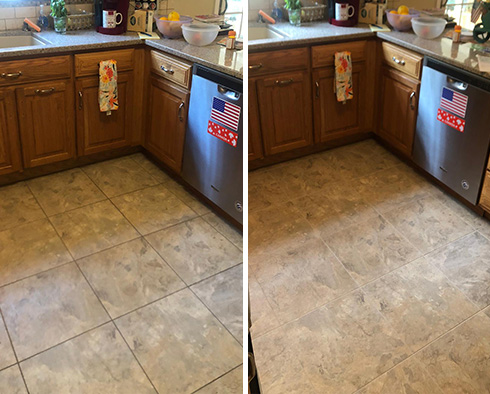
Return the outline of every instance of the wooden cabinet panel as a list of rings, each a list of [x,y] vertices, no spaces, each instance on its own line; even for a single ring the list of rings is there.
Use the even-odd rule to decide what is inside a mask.
[[[262,140],[260,125],[259,112],[257,99],[257,95],[256,80],[251,79],[249,82],[249,110],[248,139],[248,157],[249,161],[259,159],[263,157]]]
[[[490,212],[490,171],[486,171],[485,173],[485,177],[481,194],[479,205],[483,207],[487,212]]]
[[[316,46],[312,47],[312,66],[313,68],[334,66],[334,57],[336,52],[348,51],[351,52],[351,58],[353,62],[365,61],[368,56],[367,52],[369,47],[367,41],[354,41],[350,42],[344,42],[340,43]]]
[[[24,162],[26,168],[33,167],[69,159],[75,156],[74,98],[74,94],[71,80],[48,82],[25,86],[16,89],[17,104]]]
[[[21,170],[21,157],[17,123],[16,114],[15,95],[14,91],[5,89],[6,90],[0,90],[0,175],[1,175]]]
[[[192,65],[172,56],[151,50],[150,55],[150,66],[151,70],[162,77],[178,84],[188,89],[190,85],[192,74]]]
[[[383,41],[382,46],[382,58],[384,63],[417,79],[420,79],[423,62],[423,56],[419,54],[389,43]]]
[[[178,173],[181,172],[185,138],[189,92],[161,78],[151,77],[149,91],[149,111],[147,131],[145,142],[145,147],[164,163]]]
[[[116,60],[117,64],[118,73],[131,70],[134,68],[135,56],[135,49],[131,48],[132,49],[126,49],[110,51],[95,52],[75,55],[75,77],[98,75],[99,73],[99,62],[105,60],[109,60],[113,59]]]
[[[80,156],[87,155],[131,145],[132,109],[132,102],[133,82],[132,73],[118,73],[118,90],[119,108],[108,115],[104,112],[100,112],[98,97],[99,81],[98,77],[90,77],[78,79],[76,83],[77,96],[77,118],[78,152]]]
[[[294,48],[296,49],[278,50],[269,52],[253,53],[249,54],[249,77],[271,73],[283,72],[285,69],[289,70],[304,69],[308,67],[309,61],[309,48]]]
[[[310,76],[309,72],[302,72],[285,73],[258,80],[257,86],[262,135],[264,144],[264,154],[270,155],[310,145],[312,141],[312,126]]]
[[[411,156],[416,124],[419,91],[420,85],[419,81],[409,77],[395,70],[383,66],[381,77],[380,95],[381,99],[379,111],[379,117],[377,134],[388,143],[405,155],[409,157]]]

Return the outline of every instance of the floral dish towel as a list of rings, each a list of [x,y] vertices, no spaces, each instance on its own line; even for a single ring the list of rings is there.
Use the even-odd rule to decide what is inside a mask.
[[[343,52],[335,52],[335,92],[337,96],[337,101],[345,104],[347,100],[353,99],[352,71],[351,53],[347,51]]]
[[[107,115],[110,115],[112,110],[117,110],[119,105],[118,104],[117,75],[117,62],[114,60],[107,60],[99,62],[99,107],[101,112],[106,112]]]

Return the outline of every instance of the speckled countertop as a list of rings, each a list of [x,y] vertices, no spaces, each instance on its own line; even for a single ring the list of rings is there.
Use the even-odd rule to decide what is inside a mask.
[[[222,37],[218,38],[215,43],[205,47],[190,46],[184,39],[177,39],[141,40],[137,34],[131,32],[121,35],[103,35],[90,30],[67,32],[64,36],[51,31],[39,33],[33,33],[33,36],[45,42],[45,46],[35,46],[15,48],[0,49],[0,60],[20,57],[92,50],[98,50],[139,45],[146,45],[182,58],[217,70],[239,78],[243,78],[243,51],[228,51],[217,43]],[[9,35],[24,35],[29,33],[17,31],[13,32],[3,32],[0,36]]]

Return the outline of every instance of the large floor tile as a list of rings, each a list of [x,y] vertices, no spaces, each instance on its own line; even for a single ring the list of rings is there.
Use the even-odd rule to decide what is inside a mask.
[[[276,204],[280,204],[285,202],[285,192],[279,182],[267,171],[257,171],[249,173],[248,189],[249,197],[249,211],[253,211],[266,208]]]
[[[201,218],[197,218],[149,235],[147,239],[150,243],[187,284],[191,284],[206,278],[238,264],[243,261],[242,252],[205,221]]]
[[[0,232],[0,286],[26,277],[57,266],[72,260],[71,256],[54,229],[47,219],[37,221]]]
[[[75,259],[77,259],[138,237],[138,233],[116,208],[112,204],[109,200],[97,203],[51,217],[51,221]]]
[[[224,219],[220,218],[217,214],[211,212],[201,217],[212,226],[236,246],[241,250],[243,250],[243,234],[231,225],[227,223]]]
[[[152,187],[126,194],[111,199],[117,207],[124,215],[136,228],[142,234],[148,234],[187,220],[198,216],[196,213],[166,188],[162,184]]]
[[[280,324],[262,289],[251,271],[249,270],[248,286],[249,290],[249,306],[252,326],[251,324],[250,330],[253,338],[257,338],[267,332],[279,326]]]
[[[173,193],[182,201],[194,211],[199,215],[204,215],[212,211],[204,204],[195,197],[180,184],[173,180],[169,180],[165,183],[165,187]]]
[[[424,254],[444,245],[473,231],[473,228],[457,215],[450,209],[439,202],[433,197],[427,197],[418,200],[395,209],[384,214],[384,217],[394,225],[399,231],[403,235],[416,247]]]
[[[74,263],[72,263],[34,276],[4,287],[0,289],[0,304],[18,359],[22,360],[107,321],[109,317],[79,270]]]
[[[15,365],[7,369],[0,371],[0,392],[3,394],[28,394],[18,366]]]
[[[4,324],[3,320],[0,315],[0,370],[5,368],[16,363],[16,359]]]
[[[283,323],[295,319],[357,287],[355,283],[342,265],[324,243],[318,239],[314,239],[303,244],[297,245],[292,244],[288,247],[276,252],[264,254],[254,254],[249,257],[249,270],[253,272],[265,294],[268,301],[279,321]]]
[[[94,203],[106,199],[106,197],[84,172],[77,168],[35,179],[28,181],[29,187],[39,203],[48,216],[60,213]]]
[[[358,284],[363,284],[377,278],[386,273],[412,261],[421,255],[419,252],[395,230],[393,226],[380,216],[361,223],[357,225],[353,225],[330,236],[326,241]]]
[[[32,222],[45,217],[44,213],[25,183],[21,182],[13,185],[0,188],[0,231],[12,228],[19,225]]]
[[[196,394],[243,394],[243,368],[239,367],[230,372],[196,392]]]
[[[103,393],[108,394],[152,394],[156,392],[114,325],[109,323],[64,343],[25,361],[20,364],[31,394],[52,394],[56,393],[87,394]]]
[[[136,154],[129,156],[143,168],[155,179],[160,183],[167,183],[172,178],[159,168],[141,153]]]
[[[110,315],[114,318],[172,293],[185,287],[185,285],[175,273],[150,246],[144,239],[137,239],[84,258],[77,262]]]
[[[402,336],[405,342],[415,352],[469,317],[478,311],[477,307],[447,279],[445,275],[422,258],[403,267],[367,285],[363,289],[366,295],[366,300],[372,303],[390,323]]]
[[[490,305],[490,241],[479,233],[475,232],[443,247],[428,255],[427,259],[438,268],[463,292],[476,304],[481,308]]]
[[[480,394],[489,392],[490,388],[490,319],[485,313],[480,313],[431,344],[416,356],[426,370],[434,379],[445,394]]]
[[[112,197],[130,192],[160,183],[155,179],[144,169],[130,157],[124,157],[117,159],[111,160],[83,167],[83,170],[108,197]]]
[[[120,318],[115,321],[117,325],[160,394],[173,393],[191,393],[236,367],[242,363],[242,348],[190,290],[186,289]]]
[[[205,280],[191,287],[192,290],[240,343],[243,343],[243,264],[239,265]]]

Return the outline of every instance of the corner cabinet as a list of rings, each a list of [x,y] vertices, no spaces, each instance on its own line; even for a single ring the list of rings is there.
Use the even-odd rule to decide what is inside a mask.
[[[16,114],[15,92],[11,89],[0,89],[0,175],[2,175],[18,171],[22,169],[18,130]]]

